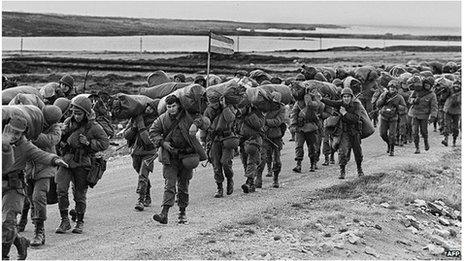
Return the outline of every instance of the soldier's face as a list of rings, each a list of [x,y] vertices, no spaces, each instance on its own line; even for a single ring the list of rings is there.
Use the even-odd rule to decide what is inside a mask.
[[[64,93],[68,93],[70,90],[70,89],[67,85],[60,83],[60,87],[61,89]]]
[[[85,116],[85,112],[82,110],[78,108],[74,107],[72,110],[72,113],[74,118],[77,122],[81,122],[84,118]]]
[[[345,94],[342,96],[342,100],[345,104],[349,104],[351,102],[352,98],[353,97],[349,94]]]
[[[12,128],[8,125],[6,125],[4,131],[4,135],[6,135],[8,136],[10,140],[10,144],[13,144],[19,141],[23,135],[24,133],[23,131],[19,131]]]
[[[171,104],[166,106],[167,110],[167,111],[170,115],[174,115],[177,114],[179,107],[180,106],[176,103]]]
[[[390,86],[388,90],[391,94],[393,94],[397,92],[397,88],[393,87]]]

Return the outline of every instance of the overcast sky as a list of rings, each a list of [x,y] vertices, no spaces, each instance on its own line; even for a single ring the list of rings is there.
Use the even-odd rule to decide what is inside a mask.
[[[165,18],[230,20],[248,22],[274,22],[297,23],[318,23],[344,25],[363,25],[408,26],[461,27],[461,1],[342,1],[276,1],[272,2],[264,1],[178,1],[174,2],[158,1],[12,1],[2,1],[3,11],[15,11],[41,13],[53,13],[100,16],[140,17],[147,18]]]

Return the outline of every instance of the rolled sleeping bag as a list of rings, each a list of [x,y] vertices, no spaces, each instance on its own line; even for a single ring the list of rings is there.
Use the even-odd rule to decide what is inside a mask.
[[[18,93],[9,103],[8,105],[32,105],[36,106],[41,109],[46,105],[44,103],[40,97],[34,94],[22,93]]]
[[[3,105],[2,108],[2,119],[3,127],[13,116],[17,116],[26,119],[27,123],[27,127],[25,135],[27,139],[31,140],[35,140],[43,131],[44,117],[41,109],[34,105]]]
[[[152,99],[156,99],[158,98],[160,99],[172,93],[177,90],[185,87],[186,86],[190,85],[190,83],[174,82],[168,82],[158,85],[146,88],[141,88],[139,92],[140,95],[144,95]]]
[[[16,86],[18,87],[7,88],[9,89],[2,90],[2,104],[5,105],[9,104],[10,101],[19,93],[30,94],[34,94],[38,96],[39,98],[43,100],[43,96],[39,93],[39,89],[36,88],[31,86]]]

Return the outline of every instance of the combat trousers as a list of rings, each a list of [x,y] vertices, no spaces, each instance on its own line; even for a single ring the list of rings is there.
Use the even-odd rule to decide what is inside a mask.
[[[150,164],[150,166],[142,165],[144,160],[146,160],[154,156],[151,154],[147,155],[132,155],[133,168],[137,171],[138,175],[138,185],[136,191],[136,193],[145,195],[150,193],[151,185],[149,178],[149,174],[153,171],[153,164]]]
[[[400,115],[398,118],[397,135],[397,137],[401,138],[404,142],[405,141],[407,133],[407,116],[405,113],[404,115]]]
[[[295,153],[296,155],[295,160],[298,161],[302,161],[304,156],[304,149],[305,148],[303,148],[305,141],[308,149],[308,155],[312,164],[318,161],[317,146],[317,140],[318,130],[314,130],[316,131],[308,132],[297,132],[296,135],[296,142]]]
[[[459,114],[452,114],[446,113],[445,116],[444,135],[445,136],[449,136],[449,134],[452,134],[453,137],[458,137],[459,133],[459,123],[461,115]]]
[[[335,152],[332,147],[331,145],[333,141],[333,134],[332,136],[333,131],[330,131],[326,128],[324,128],[322,140],[322,151],[323,155],[327,156],[330,155]]]
[[[419,139],[420,141],[419,134],[419,129],[423,138],[426,139],[428,138],[428,131],[427,127],[428,120],[426,119],[419,119],[414,117],[413,119],[412,117],[412,134],[415,144],[419,145]]]
[[[266,162],[271,161],[272,163],[272,173],[276,173],[279,174],[281,170],[282,163],[281,162],[282,138],[275,138],[270,140],[278,146],[276,147],[274,146],[269,142],[265,140],[264,139],[261,154],[261,161],[258,167],[258,176],[261,177],[265,167],[266,163]]]
[[[395,144],[397,128],[397,123],[398,119],[396,118],[390,119],[386,119],[382,117],[380,119],[380,130],[379,130],[381,138],[388,144],[390,145]]]
[[[12,244],[18,235],[16,224],[17,215],[21,213],[23,206],[25,198],[25,194],[24,189],[5,189],[2,185],[2,244]]]
[[[170,158],[170,164],[163,164],[163,176],[165,180],[165,184],[163,198],[162,206],[167,206],[171,207],[174,205],[176,193],[176,187],[177,189],[178,202],[177,203],[180,208],[184,208],[188,206],[189,202],[189,183],[192,177],[193,170],[185,168],[182,163],[180,159]]]
[[[231,180],[233,177],[232,160],[234,156],[234,149],[225,149],[221,141],[216,140],[212,142],[210,153],[210,157],[212,161],[214,176],[216,183],[222,183],[224,180],[224,175],[227,180]]]
[[[257,144],[261,144],[257,149],[257,150],[251,153],[247,153],[245,149],[245,145],[246,141],[241,144],[240,145],[240,149],[241,159],[245,172],[245,177],[250,178],[256,178],[257,174],[258,165],[260,164],[261,155],[261,151],[262,143],[261,139],[259,139]],[[252,146],[254,145],[249,145]]]
[[[359,166],[361,165],[363,159],[360,134],[358,133],[352,133],[342,132],[340,139],[339,151],[338,156],[339,154],[339,164],[340,166],[344,166],[349,162],[351,153],[352,149],[354,154],[356,164]]]
[[[47,202],[47,194],[50,188],[50,178],[40,178],[42,179],[35,180],[31,179],[27,179],[26,193],[29,200],[32,204],[30,205],[31,211],[31,216],[33,221],[45,221],[47,218],[46,212]]]
[[[321,153],[323,137],[323,133],[322,129],[318,129],[316,132],[316,143],[315,162],[317,163],[319,161]]]
[[[57,185],[58,203],[59,210],[62,211],[67,210],[69,206],[69,200],[68,193],[70,184],[72,181],[73,187],[72,185],[73,196],[75,203],[75,209],[78,214],[85,214],[86,206],[86,195],[88,187],[87,179],[88,171],[83,168],[74,168],[70,169],[61,167],[59,167],[55,180]]]

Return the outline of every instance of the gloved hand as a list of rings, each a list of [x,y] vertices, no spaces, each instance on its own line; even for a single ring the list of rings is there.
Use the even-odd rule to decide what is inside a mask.
[[[54,165],[59,166],[66,168],[70,167],[69,166],[64,160],[60,158],[56,158],[54,161]]]

